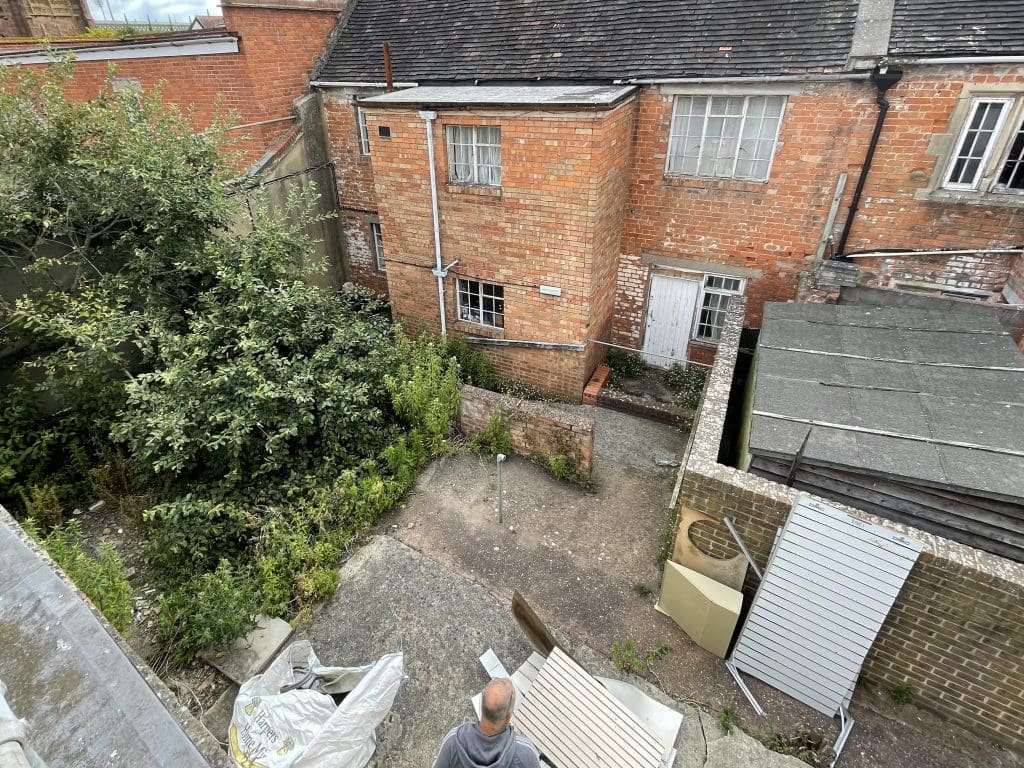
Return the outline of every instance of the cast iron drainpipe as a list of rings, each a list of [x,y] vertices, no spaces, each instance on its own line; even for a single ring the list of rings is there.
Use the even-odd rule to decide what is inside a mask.
[[[876,102],[879,108],[874,128],[846,219],[833,259],[838,260],[846,260],[845,249],[856,215],[863,190],[867,180],[890,104],[885,98],[885,93],[902,79],[903,74],[902,70],[885,67],[879,67],[872,72],[870,78],[877,88]]]

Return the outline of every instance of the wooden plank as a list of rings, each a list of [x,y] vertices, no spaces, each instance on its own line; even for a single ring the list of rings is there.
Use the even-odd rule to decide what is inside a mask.
[[[558,643],[542,621],[518,591],[514,591],[512,601],[512,612],[514,617],[522,630],[535,649],[544,656],[549,656],[554,648],[558,647]]]
[[[631,711],[559,649],[555,648],[538,672],[522,705],[515,714],[513,721],[558,768],[658,768],[667,751]]]

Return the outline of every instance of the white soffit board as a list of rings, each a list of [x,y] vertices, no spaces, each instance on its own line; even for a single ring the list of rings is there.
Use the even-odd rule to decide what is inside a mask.
[[[796,503],[777,542],[730,660],[737,669],[769,684],[830,717],[849,705],[863,662],[922,548],[920,543],[885,528],[862,521],[827,505],[802,496]]]
[[[205,37],[148,43],[126,44],[106,46],[84,46],[80,48],[57,49],[52,53],[45,51],[10,52],[0,55],[0,66],[13,65],[48,64],[53,62],[54,56],[59,57],[72,53],[76,62],[130,60],[152,58],[233,54],[238,53],[238,40],[233,34],[214,37]]]
[[[513,716],[513,724],[534,742],[551,763],[559,768],[659,768],[669,750],[652,734],[630,710],[593,677],[575,663],[559,649],[555,648],[540,669],[525,698]]]

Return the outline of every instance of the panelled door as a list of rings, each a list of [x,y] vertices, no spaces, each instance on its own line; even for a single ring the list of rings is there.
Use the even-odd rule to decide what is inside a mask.
[[[701,283],[695,280],[652,274],[650,283],[643,350],[643,358],[648,364],[667,368],[676,363],[686,364],[687,348],[693,325]]]

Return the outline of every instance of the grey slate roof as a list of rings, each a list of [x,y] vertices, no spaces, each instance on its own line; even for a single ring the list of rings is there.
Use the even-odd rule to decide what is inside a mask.
[[[313,80],[383,82],[382,42],[390,42],[395,81],[419,83],[474,80],[609,80],[638,77],[674,77],[784,74],[838,70],[846,64],[858,5],[850,0],[559,0],[360,0],[314,74]]]
[[[1001,55],[1024,55],[1024,0],[896,0],[889,49],[890,55],[902,57],[935,57]]]
[[[766,304],[759,349],[749,448],[755,454],[780,457],[795,455],[809,427],[795,418],[837,425],[815,426],[803,458],[810,463],[867,472],[886,477],[1016,502],[1024,501],[1024,359],[992,309],[986,313],[973,306],[957,311],[955,302],[937,301],[934,309],[854,305]],[[894,433],[903,437],[866,433],[862,429]]]

